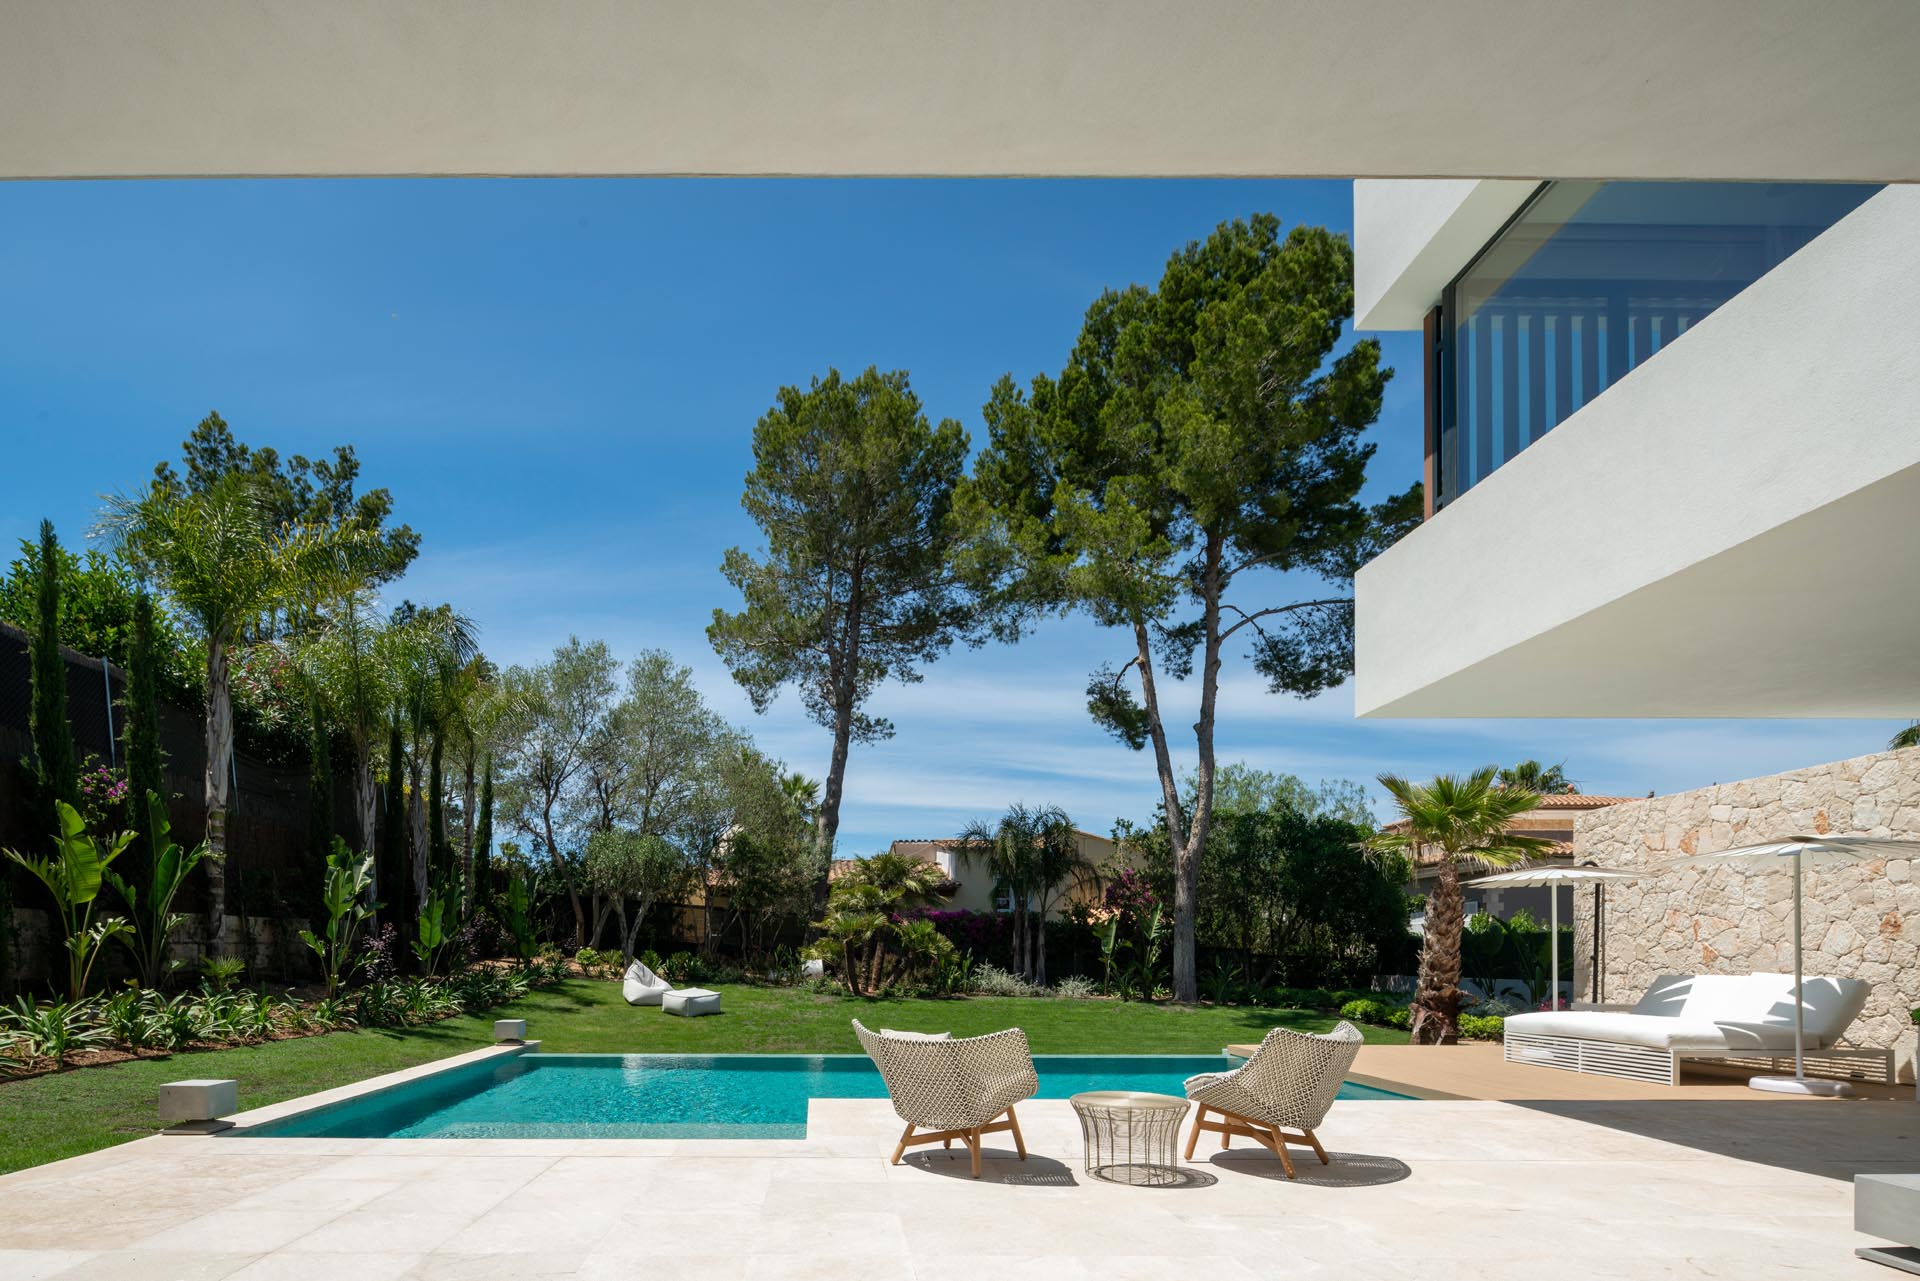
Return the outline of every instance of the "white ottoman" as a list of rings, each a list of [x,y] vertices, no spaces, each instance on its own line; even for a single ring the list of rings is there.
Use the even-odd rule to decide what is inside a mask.
[[[691,1017],[719,1012],[721,997],[719,992],[698,988],[685,988],[668,991],[661,997],[661,1006],[665,1013]]]

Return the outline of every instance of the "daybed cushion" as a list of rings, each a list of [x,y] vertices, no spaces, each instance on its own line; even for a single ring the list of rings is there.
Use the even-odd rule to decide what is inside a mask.
[[[1504,1021],[1507,1034],[1549,1036],[1643,1046],[1661,1050],[1689,1052],[1792,1048],[1793,1036],[1790,1023],[1784,1030],[1760,1025],[1709,1022],[1642,1014],[1587,1011],[1567,1011],[1510,1016]],[[1809,1047],[1817,1044],[1809,1037]]]
[[[1661,975],[1629,1013],[1578,1011],[1517,1015],[1506,1019],[1507,1030],[1525,1035],[1556,1036],[1690,1052],[1788,1051],[1794,1046],[1792,975],[1757,972],[1745,975]],[[1814,1050],[1838,1041],[1864,1006],[1871,985],[1859,980],[1808,977],[1803,980],[1805,1047]]]

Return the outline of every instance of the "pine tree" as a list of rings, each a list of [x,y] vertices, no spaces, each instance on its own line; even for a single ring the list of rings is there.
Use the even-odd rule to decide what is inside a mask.
[[[31,730],[42,813],[41,830],[50,833],[59,831],[53,810],[56,800],[80,808],[79,774],[68,710],[66,665],[60,651],[60,619],[59,548],[51,520],[41,521],[37,615],[30,656],[31,704]]]
[[[151,594],[142,589],[135,598],[132,634],[122,704],[125,760],[129,787],[126,800],[128,830],[138,833],[122,862],[122,876],[133,885],[145,885],[153,844],[147,795],[169,800],[164,775],[164,755],[160,741],[158,721],[158,655],[156,651],[154,603]]]
[[[404,927],[411,914],[411,872],[407,828],[404,752],[400,725],[396,719],[390,727],[389,750],[382,820],[383,838],[378,872],[379,898],[389,915],[387,919]]]

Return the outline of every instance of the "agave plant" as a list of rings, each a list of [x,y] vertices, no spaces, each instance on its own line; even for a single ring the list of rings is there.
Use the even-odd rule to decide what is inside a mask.
[[[151,1008],[155,1041],[160,1047],[170,1050],[180,1049],[196,1041],[206,1039],[209,1029],[207,1017],[196,994],[182,993],[170,998],[156,998]]]
[[[101,1008],[102,1025],[111,1041],[133,1050],[143,1049],[158,1043],[160,1028],[145,992],[128,989],[107,1000]]]

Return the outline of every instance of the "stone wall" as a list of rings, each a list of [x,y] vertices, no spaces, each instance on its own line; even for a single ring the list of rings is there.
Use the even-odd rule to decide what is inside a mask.
[[[1576,828],[1574,862],[1627,870],[1651,869],[1674,859],[1805,832],[1920,837],[1920,748],[1865,756],[1782,774],[1617,805],[1581,815]],[[1600,953],[1603,996],[1612,1002],[1634,1000],[1662,973],[1792,971],[1791,880],[1785,873],[1726,868],[1679,869],[1606,889]],[[1805,875],[1804,946],[1806,974],[1862,978],[1874,984],[1869,1003],[1849,1034],[1858,1044],[1895,1047],[1903,1079],[1913,1080],[1915,1034],[1908,1012],[1920,1003],[1920,869],[1907,860],[1877,860],[1854,865],[1809,866]],[[1593,989],[1593,894],[1576,892],[1575,994],[1590,1000]]]

